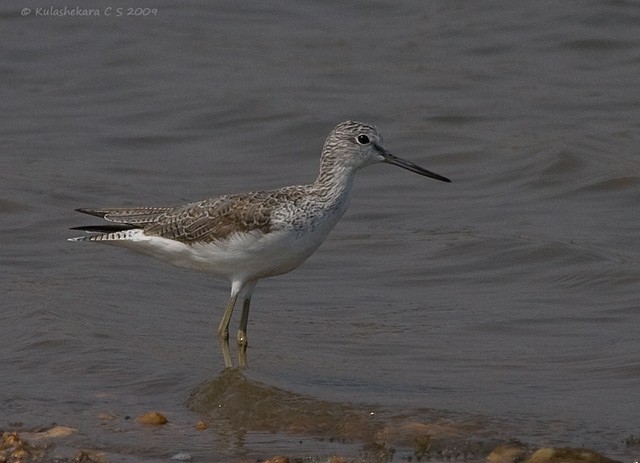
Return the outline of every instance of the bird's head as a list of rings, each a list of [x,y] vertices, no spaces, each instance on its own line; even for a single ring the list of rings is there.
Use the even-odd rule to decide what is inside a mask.
[[[334,166],[353,171],[366,166],[382,162],[398,166],[415,173],[442,181],[449,182],[451,181],[447,178],[423,168],[409,161],[399,158],[391,153],[384,147],[382,134],[375,126],[361,122],[347,121],[339,124],[331,131],[324,144],[322,159],[323,166],[329,167]]]

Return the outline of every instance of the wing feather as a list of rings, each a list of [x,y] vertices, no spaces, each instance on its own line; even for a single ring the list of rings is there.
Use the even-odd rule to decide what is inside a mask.
[[[283,225],[278,220],[274,220],[274,211],[294,206],[305,199],[305,191],[303,187],[288,187],[277,190],[223,196],[175,207],[102,208],[98,209],[81,208],[76,211],[102,218],[110,222],[141,228],[146,235],[155,235],[190,244],[194,242],[212,242],[224,239],[235,233],[247,233],[256,232],[267,233],[275,227]]]
[[[84,208],[76,209],[76,211],[87,214],[100,217],[110,222],[141,225],[154,222],[159,215],[166,213],[174,209],[173,207],[137,207],[135,208],[106,208],[96,209]]]
[[[154,222],[145,226],[144,230],[146,234],[157,235],[183,242],[190,243],[195,241],[210,242],[223,239],[234,233],[245,233],[256,231],[267,233],[271,228],[271,217],[270,210],[256,197],[258,194],[224,196],[219,198],[201,201],[176,208],[159,215]]]

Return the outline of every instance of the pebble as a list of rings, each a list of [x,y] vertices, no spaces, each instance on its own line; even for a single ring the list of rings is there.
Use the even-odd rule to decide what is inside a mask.
[[[168,423],[166,416],[159,412],[148,412],[141,415],[137,418],[138,423],[149,425],[163,425]]]

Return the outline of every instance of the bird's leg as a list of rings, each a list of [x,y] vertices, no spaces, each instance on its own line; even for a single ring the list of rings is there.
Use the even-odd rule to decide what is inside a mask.
[[[233,366],[229,349],[229,345],[228,341],[229,337],[229,324],[234,309],[238,294],[238,291],[234,291],[232,287],[232,292],[228,303],[218,328],[218,334],[220,345],[224,359],[225,367],[232,368]]]
[[[248,344],[247,333],[247,329],[248,319],[250,304],[250,296],[245,296],[243,303],[243,309],[238,332],[237,337],[238,348],[239,366],[242,368],[247,368],[247,363],[246,352]]]
[[[247,282],[244,288],[243,299],[243,308],[239,328],[237,335],[239,368],[247,368],[247,358],[246,354],[248,343],[247,332],[247,328],[251,298],[258,280],[252,280]]]

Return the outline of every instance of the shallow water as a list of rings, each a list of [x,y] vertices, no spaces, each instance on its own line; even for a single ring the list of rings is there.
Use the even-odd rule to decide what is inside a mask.
[[[0,429],[17,422],[36,427],[55,422],[79,428],[78,445],[109,448],[144,459],[164,458],[186,449],[199,459],[231,459],[242,456],[354,454],[362,450],[366,439],[332,441],[318,429],[299,436],[285,426],[269,429],[248,425],[243,439],[229,441],[219,427],[195,432],[193,423],[212,414],[188,401],[220,380],[222,362],[214,332],[228,295],[228,284],[117,249],[66,242],[70,227],[87,223],[74,207],[174,204],[220,194],[309,182],[315,177],[322,141],[336,122],[352,118],[378,124],[391,151],[454,180],[447,185],[389,166],[374,166],[359,173],[351,208],[317,253],[292,274],[260,282],[252,302],[248,382],[301,397],[310,411],[319,403],[335,405],[333,420],[347,416],[342,407],[376,411],[385,427],[398,415],[419,423],[445,418],[489,441],[515,438],[532,445],[585,446],[628,462],[639,459],[638,447],[625,446],[625,438],[640,434],[639,406],[640,246],[637,238],[640,191],[639,7],[635,2],[521,3],[393,2],[304,4],[282,1],[261,5],[156,2],[157,13],[146,17],[106,17],[105,7],[146,6],[84,2],[102,11],[101,17],[36,15],[36,8],[52,6],[33,2],[30,15],[21,16],[22,2],[5,2],[0,8],[3,37],[1,102],[0,288],[3,302],[0,312]],[[124,417],[162,409],[174,425],[151,433]],[[98,417],[106,412],[119,418],[106,423]]]

